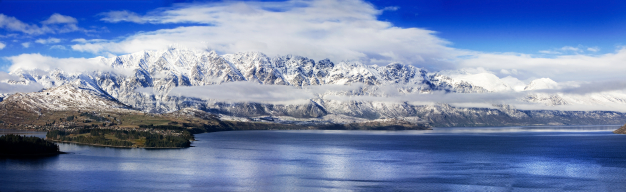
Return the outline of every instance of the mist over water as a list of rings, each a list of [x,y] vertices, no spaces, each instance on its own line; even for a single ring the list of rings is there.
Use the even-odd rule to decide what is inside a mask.
[[[467,128],[438,128],[428,131],[238,131],[198,134],[192,148],[152,150],[144,149],[123,149],[67,144],[59,144],[62,151],[71,153],[54,157],[38,159],[0,159],[0,188],[4,191],[166,191],[307,191],[331,190],[383,191],[450,190],[456,191],[567,190],[620,190],[626,188],[626,135],[611,134],[618,126],[547,126],[543,127],[489,127]]]

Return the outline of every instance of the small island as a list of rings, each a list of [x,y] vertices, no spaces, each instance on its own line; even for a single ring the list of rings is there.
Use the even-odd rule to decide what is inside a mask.
[[[29,137],[11,134],[0,136],[0,157],[29,157],[50,156],[60,154],[64,153],[59,150],[59,146],[56,144],[37,137]]]

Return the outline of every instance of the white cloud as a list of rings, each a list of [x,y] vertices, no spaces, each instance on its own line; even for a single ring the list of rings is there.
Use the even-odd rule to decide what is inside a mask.
[[[4,94],[8,93],[25,92],[32,92],[41,90],[43,87],[41,84],[37,83],[32,83],[24,85],[25,84],[10,84],[5,81],[12,80],[19,80],[20,78],[16,76],[0,71],[0,93],[4,93]]]
[[[138,33],[112,40],[94,39],[74,39],[75,45],[70,46],[74,50],[95,53],[105,55],[110,53],[123,54],[146,50],[165,49],[170,45],[175,44],[194,49],[212,49],[222,53],[232,53],[244,51],[259,51],[271,56],[290,54],[306,56],[317,60],[327,58],[337,62],[344,60],[357,60],[374,64],[387,64],[393,62],[426,66],[430,69],[479,68],[490,73],[509,77],[499,79],[515,91],[524,83],[518,79],[531,79],[535,77],[547,77],[559,81],[608,80],[622,78],[621,71],[626,71],[626,65],[622,64],[626,57],[626,49],[620,49],[613,53],[598,55],[584,55],[585,51],[596,52],[600,49],[596,47],[568,46],[539,52],[545,54],[559,54],[544,58],[533,55],[513,53],[489,53],[460,50],[448,47],[448,42],[436,36],[436,32],[418,28],[406,28],[396,27],[392,23],[376,20],[383,11],[397,9],[393,7],[378,9],[366,2],[358,0],[324,0],[304,1],[294,0],[285,2],[235,2],[178,4],[173,7],[157,9],[145,15],[141,15],[127,11],[113,11],[100,14],[102,21],[114,23],[121,22],[164,24],[185,24],[185,26]],[[0,27],[9,29],[6,20],[18,21],[18,25],[11,25],[13,31],[25,31],[39,26],[20,23],[17,19],[0,14]],[[52,15],[45,23],[68,24],[76,24],[72,19]],[[53,58],[55,67],[61,66],[61,59]],[[34,58],[46,56],[32,55]]]
[[[583,95],[593,93],[597,93],[613,91],[621,91],[626,90],[626,81],[620,81],[616,80],[614,81],[610,81],[590,82],[580,83],[570,82],[567,84],[560,85],[558,89],[548,89],[540,90],[537,92],[552,93],[565,93],[570,94]]]
[[[572,51],[576,52],[580,51],[580,49],[576,47],[569,46],[565,46],[561,48],[561,50],[566,51]]]
[[[389,6],[382,9],[384,11],[396,11],[401,7],[395,6]]]
[[[51,49],[55,49],[64,50],[68,49],[64,46],[62,45],[54,45],[49,48]]]
[[[60,43],[61,41],[61,39],[55,38],[49,37],[51,38],[45,39],[38,39],[34,42],[38,43],[43,44]]]
[[[539,53],[548,54],[562,54],[561,52],[550,50],[542,50],[538,52],[541,52]]]
[[[526,83],[516,78],[511,76],[506,76],[508,77],[501,78],[501,82],[502,81],[512,89],[515,91],[523,91],[526,86]]]
[[[276,103],[274,104],[297,104],[308,103],[311,99],[315,97],[311,92],[293,87],[294,86],[272,85],[264,85],[251,82],[243,81],[241,82],[235,82],[216,85],[203,86],[185,87],[175,87],[170,93],[170,95],[184,96],[207,99],[212,99],[220,101],[243,102]]]
[[[77,19],[73,18],[74,17],[62,15],[58,13],[54,13],[54,14],[50,16],[47,20],[41,22],[41,23],[46,25],[53,24],[73,24],[78,23]]]
[[[347,60],[357,60],[367,64],[387,64],[393,62],[412,64],[432,70],[440,70],[481,67],[489,71],[511,76],[521,80],[539,77],[549,77],[558,81],[569,80],[595,80],[605,78],[604,73],[608,73],[611,78],[621,76],[616,69],[626,68],[619,65],[618,57],[626,56],[626,52],[593,56],[582,54],[596,49],[592,47],[576,46],[566,46],[550,50],[541,50],[541,54],[550,54],[548,59],[531,55],[514,53],[488,53],[455,49],[447,46],[448,42],[436,36],[436,32],[418,28],[406,28],[396,27],[392,23],[376,20],[380,13],[394,8],[377,9],[370,4],[360,0],[325,0],[303,1],[294,0],[280,3],[270,2],[236,2],[178,4],[172,7],[153,10],[144,16],[127,11],[113,11],[100,14],[105,22],[126,22],[164,24],[178,23],[188,25],[169,29],[141,32],[113,40],[94,40],[76,39],[76,44],[71,46],[72,50],[95,53],[102,55],[131,53],[147,50],[160,50],[174,44],[194,49],[208,49],[223,53],[233,53],[245,51],[259,51],[271,56],[291,54],[304,56],[317,60],[328,58],[336,62]]]
[[[180,23],[197,24],[197,26],[188,26],[138,33],[122,39],[96,43],[80,43],[72,46],[73,50],[97,53],[109,52],[119,54],[131,53],[145,50],[164,49],[169,45],[176,44],[190,48],[211,49],[223,53],[232,53],[244,51],[259,51],[269,55],[279,55],[292,54],[306,56],[317,60],[327,58],[335,61],[350,60],[360,60],[366,63],[387,64],[391,62],[399,62],[407,64],[427,64],[434,68],[444,68],[449,64],[448,60],[457,54],[455,49],[447,47],[448,42],[434,35],[434,31],[417,28],[404,28],[396,27],[391,23],[377,20],[377,16],[383,12],[366,2],[358,0],[334,0],[300,1],[295,0],[286,2],[233,2],[194,4],[185,4],[165,9],[158,9],[137,19],[135,14],[125,11],[103,13],[105,21],[116,22],[124,21],[142,23]]]
[[[487,72],[481,72],[483,73],[467,74],[454,74],[450,75],[451,78],[457,80],[468,82],[474,85],[476,85],[486,89],[486,90],[491,91],[499,92],[504,91],[508,91],[513,90],[507,84],[495,75],[491,73]]]
[[[43,29],[42,29],[35,25],[30,25],[22,22],[14,17],[7,16],[3,14],[0,13],[0,28],[3,28],[12,31],[19,31],[28,34],[40,34],[44,33]]]
[[[5,35],[0,35],[0,38],[15,38],[19,36],[18,34],[14,33],[10,33]],[[3,27],[1,26],[0,26],[1,29]]]
[[[453,103],[456,105],[474,106],[478,105],[483,106],[492,104],[489,103],[501,103],[507,101],[513,101],[523,96],[526,93],[511,93],[513,92],[501,93],[469,94],[453,94],[441,92],[435,92],[432,94],[399,94],[397,87],[390,86],[378,87],[377,89],[384,92],[385,97],[367,96],[358,96],[324,95],[324,93],[357,90],[365,86],[364,84],[357,83],[349,85],[333,85],[307,86],[300,89],[292,86],[274,85],[264,85],[253,82],[241,81],[239,82],[232,82],[216,85],[185,87],[176,87],[171,90],[170,95],[191,97],[221,101],[240,102],[275,103],[276,104],[297,104],[308,103],[310,99],[317,98],[321,95],[323,99],[342,101],[363,101],[386,102],[405,102],[434,104],[435,103]],[[152,93],[152,88],[143,88],[136,91]]]
[[[587,50],[592,52],[596,52],[600,51],[600,48],[596,47],[588,47]]]
[[[93,39],[87,40],[83,38],[79,38],[71,40],[71,42],[84,43],[94,43],[107,42],[107,40],[103,39]]]
[[[482,106],[505,103],[513,103],[517,99],[524,95],[526,93],[514,92],[484,93],[446,93],[442,91],[432,92],[428,94],[423,94],[415,93],[385,97],[361,96],[352,96],[330,95],[323,98],[326,99],[340,101],[361,101],[384,102],[393,102],[397,103],[408,102],[417,105],[430,105],[438,103],[443,103],[461,105],[465,107],[474,106]]]
[[[121,10],[123,11],[111,11],[99,14],[99,15],[104,17],[100,20],[111,23],[126,22],[142,23],[142,24],[147,22],[147,21],[137,14],[126,10]]]
[[[511,74],[516,74],[519,72],[515,69],[511,69],[509,70],[505,69],[501,69],[500,72],[500,73],[508,75]]]
[[[28,48],[30,46],[30,42],[23,42],[25,43],[21,43],[21,44],[24,48]]]
[[[0,42],[0,50],[4,49],[6,46],[7,45],[2,42]]]
[[[35,24],[28,24],[21,21],[14,17],[8,16],[0,13],[0,27],[10,31],[16,31],[31,35],[39,35],[49,33],[64,33],[76,31],[86,31],[76,25],[77,21],[75,18],[55,13],[46,20],[41,22],[42,23],[41,27]]]
[[[557,81],[602,81],[620,79],[624,77],[623,71],[626,71],[626,67],[623,63],[626,59],[626,48],[621,48],[614,53],[610,53],[601,55],[584,55],[580,54],[574,55],[562,55],[552,58],[548,58],[536,57],[528,54],[508,53],[474,53],[466,58],[458,60],[458,67],[463,68],[475,68],[480,67],[492,71],[511,70],[515,69],[521,74],[512,76],[522,79],[532,78],[532,76],[539,77],[548,77]],[[519,78],[524,76],[525,74],[527,78]]]
[[[83,38],[79,38],[71,40],[71,42],[86,43],[87,43],[87,40]]]
[[[562,88],[558,90],[547,90],[508,92],[474,93],[456,93],[434,92],[427,94],[419,94],[415,93],[385,97],[359,96],[350,96],[330,95],[323,98],[338,101],[357,101],[382,102],[401,103],[406,102],[416,105],[433,105],[439,103],[445,103],[457,107],[498,108],[493,104],[506,104],[518,109],[527,110],[554,110],[577,111],[590,111],[597,110],[626,112],[626,104],[618,102],[582,103],[572,103],[565,105],[547,105],[543,103],[532,103],[520,100],[529,94],[540,93],[546,93],[570,96],[575,95],[585,95],[590,98],[588,94],[599,93],[605,93],[608,91],[623,91],[626,87],[626,82],[598,82],[591,83],[578,87]]]
[[[609,111],[626,112],[626,105],[617,103],[611,103],[607,105],[600,105],[578,104],[563,105],[551,106],[547,106],[542,104],[532,103],[518,103],[514,104],[515,109],[526,110],[550,110],[573,111]]]
[[[14,80],[18,80],[21,79],[17,76],[12,75],[8,73],[1,71],[0,72],[0,81]]]
[[[37,83],[31,83],[26,85],[22,84],[11,84],[3,82],[0,82],[0,93],[8,93],[25,92],[23,93],[29,92],[33,92],[38,91],[44,88],[41,84]]]
[[[243,81],[232,82],[216,85],[198,86],[188,87],[182,86],[173,88],[169,94],[173,96],[182,96],[216,100],[218,101],[241,102],[274,103],[272,104],[298,104],[309,103],[311,99],[316,98],[320,95],[328,91],[337,92],[359,89],[364,84],[342,85],[328,85],[308,86],[301,89],[292,86],[282,85],[266,85],[253,82]],[[152,92],[152,88],[145,88],[136,90],[142,92]]]
[[[591,52],[597,52],[601,49],[597,47],[586,47],[582,45],[578,45],[577,47],[570,46],[566,46],[556,49],[547,50],[543,50],[539,51],[539,53],[548,54],[559,54],[570,53],[579,54],[584,52],[585,50]]]
[[[89,58],[56,58],[43,55],[37,53],[35,54],[23,54],[16,56],[6,57],[12,64],[9,68],[10,73],[20,69],[25,70],[34,70],[49,71],[57,69],[70,73],[80,73],[98,71],[108,71],[126,75],[130,74],[129,69],[122,69],[114,68],[102,62],[103,57]]]

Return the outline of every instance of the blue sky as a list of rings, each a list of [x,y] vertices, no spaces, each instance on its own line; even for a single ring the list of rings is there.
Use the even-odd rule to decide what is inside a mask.
[[[506,1],[438,0],[397,1],[393,0],[350,1],[321,0],[317,1],[275,1],[263,3],[247,1],[155,1],[145,0],[123,1],[106,0],[98,1],[80,1],[60,0],[42,1],[2,0],[0,4],[0,13],[6,19],[0,21],[0,42],[5,46],[0,51],[0,68],[8,71],[10,66],[38,54],[50,58],[85,57],[121,55],[148,48],[160,48],[165,44],[175,42],[194,48],[202,47],[224,53],[239,51],[261,51],[269,55],[282,54],[297,54],[317,59],[326,57],[337,60],[358,59],[375,64],[394,62],[413,64],[433,70],[465,68],[481,68],[499,76],[514,75],[521,79],[554,75],[552,79],[577,80],[568,77],[580,74],[579,68],[598,62],[619,60],[621,47],[625,45],[626,19],[626,1],[568,1],[510,0]],[[286,38],[285,42],[272,44],[281,40],[269,33],[256,33],[246,34],[240,31],[218,32],[207,30],[207,26],[224,27],[216,29],[225,30],[239,27],[246,30],[253,30],[232,22],[267,22],[278,27],[289,28],[279,32],[294,39]],[[232,11],[245,15],[259,10],[266,16],[264,21],[242,20],[231,15]],[[298,41],[294,44],[304,45],[319,42],[307,48],[295,45],[286,49],[274,48],[285,45],[299,38],[307,38],[321,41]],[[257,40],[238,41],[237,38],[258,35]],[[318,17],[330,24],[306,28],[315,25]],[[356,32],[369,41],[364,44],[354,37]],[[325,46],[324,42],[334,42],[333,39],[348,39],[342,42]],[[293,13],[303,7],[309,11],[308,15]],[[188,42],[180,37],[171,37],[172,33],[190,37]],[[26,26],[18,30],[13,24],[18,21]],[[538,69],[543,65],[552,70],[544,73]],[[497,62],[514,63],[509,66],[498,66]],[[567,69],[558,67],[570,63],[575,63]],[[376,30],[372,34],[360,33],[370,29]],[[209,20],[210,16],[220,17],[220,20]],[[605,66],[607,71],[616,63]],[[206,8],[196,13],[198,7]],[[303,30],[291,29],[292,25]],[[325,9],[337,9],[327,13]],[[207,9],[218,13],[207,13]],[[203,41],[201,45],[192,41]],[[351,28],[337,26],[357,26]]]
[[[613,52],[617,46],[623,45],[626,39],[623,34],[626,30],[626,1],[615,1],[527,0],[514,0],[500,1],[496,0],[482,1],[460,0],[438,1],[428,1],[371,1],[380,7],[393,6],[398,6],[399,10],[392,12],[385,12],[379,19],[392,21],[396,26],[409,27],[419,27],[439,31],[437,35],[452,42],[451,47],[490,52],[516,52],[533,54],[539,51],[578,45],[600,48],[601,52]]]

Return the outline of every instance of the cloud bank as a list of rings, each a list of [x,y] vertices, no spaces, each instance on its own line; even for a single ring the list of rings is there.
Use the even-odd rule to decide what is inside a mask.
[[[147,50],[164,49],[173,44],[194,49],[205,49],[214,50],[220,53],[232,53],[248,51],[259,51],[271,56],[291,54],[304,56],[317,60],[328,58],[336,62],[347,60],[356,60],[364,63],[385,65],[394,62],[419,66],[433,71],[466,68],[482,68],[502,77],[509,76],[519,79],[546,77],[559,81],[594,81],[621,78],[620,70],[626,70],[626,66],[620,63],[626,56],[626,49],[620,48],[614,53],[595,55],[599,48],[586,46],[565,46],[556,49],[539,51],[540,55],[512,53],[489,53],[451,48],[451,43],[437,36],[435,31],[418,28],[404,28],[395,26],[389,22],[378,20],[378,16],[385,11],[394,11],[401,7],[391,7],[377,8],[362,0],[321,0],[305,1],[293,0],[283,2],[230,1],[215,3],[199,3],[177,4],[171,7],[157,9],[143,15],[125,10],[116,10],[98,14],[102,21],[110,23],[130,22],[140,24],[184,24],[185,26],[138,33],[112,40],[91,40],[77,41],[71,48],[76,51],[89,52],[102,55],[131,53]]]
[[[624,84],[618,80],[623,78],[622,71],[626,71],[626,48],[619,47],[614,53],[598,54],[599,48],[579,45],[539,51],[540,55],[513,53],[487,53],[453,48],[450,42],[438,37],[435,31],[418,28],[402,28],[376,18],[385,11],[395,11],[402,7],[377,8],[362,0],[316,0],[308,1],[293,0],[284,2],[229,1],[216,3],[199,3],[177,4],[171,7],[157,9],[145,14],[139,14],[125,10],[116,10],[98,14],[101,21],[109,23],[130,22],[140,24],[180,24],[185,26],[141,32],[113,39],[72,39],[72,50],[103,55],[132,53],[147,50],[160,50],[174,44],[193,49],[206,49],[215,50],[219,53],[233,53],[245,51],[260,51],[270,56],[292,54],[304,56],[318,60],[328,58],[335,62],[346,60],[357,60],[367,64],[388,64],[394,62],[417,65],[434,71],[444,69],[481,69],[455,78],[481,85],[492,91],[508,90],[504,85],[515,91],[521,92],[528,81],[537,78],[548,77],[559,82],[577,81],[576,86],[566,87],[556,90],[543,90],[534,92],[584,94],[608,91],[623,90]],[[98,63],[98,58],[57,58],[36,54],[23,54],[7,58],[13,63],[9,70],[20,68],[48,70],[59,69],[70,72],[76,72],[111,69]],[[0,13],[0,28],[35,35],[84,30],[76,26],[78,21],[72,17],[56,13],[37,24],[28,24]],[[439,95],[435,93],[430,95],[388,97],[376,100],[395,101],[471,103],[510,102],[514,95],[510,93],[493,93],[481,95]],[[265,92],[249,99],[253,101],[305,101],[321,91],[312,90],[294,90],[290,88],[261,87],[277,93]],[[228,88],[218,86],[207,88],[181,88],[181,92],[194,95],[193,91],[207,89],[203,93],[217,98],[232,99],[241,96],[234,93],[224,93]],[[244,95],[248,89],[259,91],[246,84],[231,84]],[[60,43],[60,39],[51,38],[45,39],[41,38],[33,42],[44,44]],[[31,42],[25,42],[21,46],[28,48]],[[53,48],[60,49],[66,48],[60,45]],[[5,44],[0,43],[0,49],[4,48]]]
[[[16,76],[9,74],[5,72],[0,72],[0,94],[10,94],[18,92],[33,92],[38,91],[44,88],[41,84],[37,83],[23,84],[10,84],[6,82],[9,80],[19,80],[20,78]]]
[[[355,60],[373,64],[387,64],[393,62],[399,62],[407,64],[428,64],[434,68],[439,68],[449,64],[446,59],[454,57],[456,53],[454,49],[447,47],[448,42],[436,36],[434,31],[417,28],[404,28],[396,27],[391,23],[377,20],[377,16],[383,12],[367,2],[356,0],[333,0],[301,1],[294,0],[285,2],[234,2],[183,4],[168,8],[158,9],[145,15],[141,15],[127,11],[113,11],[100,14],[104,22],[125,22],[163,24],[184,24],[193,25],[139,33],[117,40],[110,40],[103,42],[86,42],[73,45],[72,50],[101,54],[108,52],[118,54],[132,53],[144,50],[165,49],[168,45],[175,44],[190,48],[215,50],[220,53],[233,53],[245,51],[259,51],[269,55],[279,55],[292,54],[306,56],[317,60],[328,58],[334,61]]]
[[[507,101],[513,101],[525,94],[512,92],[502,93],[464,94],[459,94],[440,92],[434,92],[430,94],[399,94],[398,90],[394,88],[386,89],[382,86],[380,90],[387,97],[365,96],[346,96],[339,94],[333,94],[325,95],[325,93],[334,93],[357,90],[363,88],[364,84],[357,83],[349,85],[329,85],[307,86],[300,89],[292,86],[282,85],[266,85],[253,82],[243,81],[237,81],[217,85],[197,86],[186,86],[174,87],[169,94],[171,96],[181,96],[215,100],[219,101],[242,102],[272,103],[277,104],[301,104],[308,103],[312,99],[320,98],[339,101],[357,101],[380,102],[390,102],[395,103],[410,102],[416,104],[450,103],[457,104],[478,104],[481,106],[491,106],[492,103],[501,103]],[[152,93],[152,88],[141,88],[136,91],[143,92]]]
[[[408,103],[416,105],[432,105],[442,103],[449,104],[456,107],[477,108],[496,108],[501,104],[511,105],[519,109],[528,110],[555,110],[584,111],[589,110],[626,111],[626,104],[618,103],[593,103],[583,104],[571,103],[567,105],[552,106],[541,103],[531,103],[521,100],[530,94],[540,93],[581,95],[615,91],[623,91],[626,87],[626,82],[592,83],[564,86],[554,90],[539,90],[512,92],[468,93],[448,93],[441,91],[436,91],[426,94],[415,93],[403,94],[399,93],[397,89],[392,86],[379,87],[382,95],[387,96],[348,96],[336,93],[356,90],[366,87],[362,84],[338,85],[306,86],[301,89],[290,86],[278,85],[264,85],[252,82],[241,81],[239,82],[232,82],[216,85],[185,87],[176,87],[171,90],[169,96],[181,96],[229,102],[248,102],[282,104],[304,104],[310,102],[310,99],[320,99],[348,102],[352,101],[398,103]],[[137,89],[141,92],[152,92],[152,88]]]
[[[33,70],[50,71],[58,69],[68,73],[87,73],[95,71],[114,72],[120,74],[128,75],[130,73],[129,69],[122,69],[114,68],[102,62],[101,63],[102,57],[90,58],[58,58],[42,55],[37,53],[35,54],[22,54],[17,56],[5,57],[14,64],[9,67],[9,72],[14,72],[21,69],[24,70]]]
[[[566,85],[561,85],[556,89],[545,89],[533,91],[531,92],[550,93],[560,93],[580,95],[585,95],[587,94],[598,93],[616,91],[622,91],[626,90],[626,81],[619,81],[614,81],[592,82],[569,84],[571,85],[564,84]]]
[[[230,82],[217,85],[197,86],[186,86],[176,87],[171,90],[169,95],[174,96],[181,96],[232,102],[252,102],[261,103],[284,104],[304,104],[309,103],[311,99],[319,98],[323,94],[330,91],[335,92],[349,91],[361,88],[363,84],[357,83],[350,85],[329,85],[307,86],[302,89],[286,85],[267,85],[246,81],[239,81],[235,82]],[[152,88],[143,88],[136,91],[152,93]]]
[[[0,94],[10,94],[19,92],[26,93],[31,92],[35,92],[43,89],[44,88],[41,84],[37,83],[32,83],[27,85],[19,84],[9,84],[4,82],[0,82]]]
[[[218,85],[183,87],[176,87],[171,90],[170,95],[192,97],[206,99],[212,99],[220,101],[243,102],[271,103],[278,104],[302,104],[307,103],[316,96],[312,92],[295,88],[291,86],[275,85],[264,85],[252,82],[243,81],[237,82],[226,83]]]
[[[620,48],[615,53],[611,53],[599,55],[562,55],[550,58],[533,56],[528,54],[508,53],[475,53],[463,59],[459,59],[457,63],[459,68],[482,68],[491,71],[500,71],[504,70],[509,71],[517,70],[516,78],[523,79],[542,77],[548,77],[558,82],[565,81],[606,81],[623,79],[624,75],[622,71],[626,71],[626,67],[623,63],[626,59],[626,48]]]

